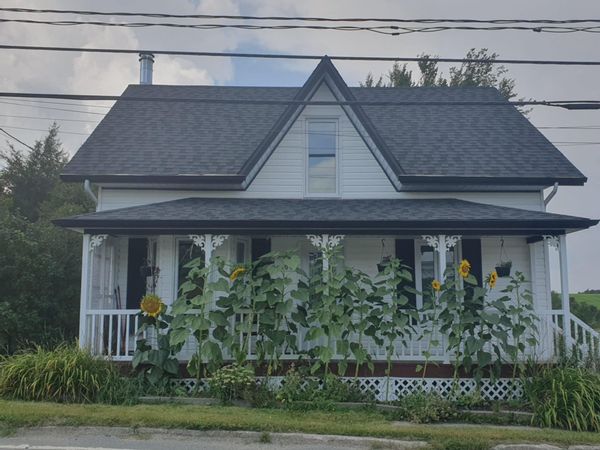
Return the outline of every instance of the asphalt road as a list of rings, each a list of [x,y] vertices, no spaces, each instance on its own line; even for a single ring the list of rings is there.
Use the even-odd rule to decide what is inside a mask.
[[[251,432],[199,431],[180,431],[120,428],[99,428],[45,427],[18,430],[14,435],[0,438],[0,450],[131,450],[273,450],[277,449],[296,450],[340,450],[385,448],[386,449],[414,449],[424,445],[424,443],[395,441],[383,439],[353,438],[296,434],[292,433],[282,434],[275,434]]]

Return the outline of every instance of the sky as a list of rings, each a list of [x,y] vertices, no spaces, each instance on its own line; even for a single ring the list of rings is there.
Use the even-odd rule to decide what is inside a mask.
[[[268,52],[342,55],[413,56],[424,53],[446,57],[463,57],[470,48],[487,48],[502,58],[527,59],[599,59],[600,35],[586,33],[554,34],[519,31],[452,31],[391,37],[363,32],[309,31],[190,30],[162,28],[66,27],[26,24],[0,24],[0,42],[10,44],[83,47],[150,48],[170,50]],[[53,0],[3,1],[3,7],[180,13],[277,15],[352,17],[527,19],[600,18],[600,3],[596,0],[505,0],[498,2],[475,0],[428,0],[412,1],[386,0],[173,0],[166,2],[157,0],[51,1]],[[128,85],[140,81],[137,55],[111,55],[0,50],[0,91],[118,95]],[[315,65],[315,61],[260,60],[156,56],[154,84],[195,84],[297,86],[304,82]],[[105,102],[86,102],[71,106],[62,104],[0,99],[0,126],[30,145],[42,137],[54,118],[60,126],[60,137],[67,152],[73,155],[107,110]],[[521,97],[542,100],[578,99],[600,99],[600,67],[509,66],[509,75],[516,80],[516,90]],[[589,179],[585,187],[561,187],[548,207],[548,211],[600,219],[600,145],[556,145]],[[571,292],[600,287],[600,227],[568,235],[568,251]],[[600,111],[572,111],[536,106],[528,117],[535,126],[600,126]],[[348,85],[357,85],[369,71],[377,75],[389,69],[390,63],[356,62],[335,62]],[[551,142],[600,142],[600,130],[542,130]],[[553,288],[558,289],[557,258],[552,255]],[[27,18],[65,19],[57,15],[27,15]],[[0,18],[25,16],[0,12]],[[99,19],[93,17],[69,16],[68,19]],[[0,148],[6,148],[6,141],[0,137]],[[439,66],[447,74],[448,64]]]

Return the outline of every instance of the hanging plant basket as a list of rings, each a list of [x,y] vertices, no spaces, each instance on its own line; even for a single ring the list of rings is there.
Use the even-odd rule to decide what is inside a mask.
[[[141,266],[140,269],[140,275],[143,277],[149,277],[153,276],[156,272],[158,268],[155,266]]]
[[[511,272],[512,265],[512,261],[504,261],[506,262],[501,262],[495,266],[495,270],[496,270],[498,277],[504,278],[505,277],[509,277]]]
[[[390,256],[386,256],[381,259],[381,261],[377,265],[378,272],[382,272],[389,263],[391,259]]]
[[[512,265],[512,261],[509,259],[504,247],[505,242],[503,237],[501,237],[500,242],[501,242],[499,259],[500,261],[495,267],[496,272],[498,276],[502,278],[509,277],[511,272]]]

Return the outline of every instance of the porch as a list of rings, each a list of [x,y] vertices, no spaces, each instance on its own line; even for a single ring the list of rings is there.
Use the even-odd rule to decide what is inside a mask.
[[[454,200],[374,200],[364,201],[306,200],[208,199],[195,198],[95,213],[64,220],[63,225],[84,232],[80,338],[80,345],[116,361],[130,361],[135,350],[135,340],[140,325],[139,301],[146,292],[156,292],[168,306],[176,300],[179,285],[186,274],[184,265],[193,258],[202,257],[208,267],[216,256],[233,263],[246,263],[270,251],[295,250],[300,257],[303,271],[310,273],[324,245],[340,245],[345,264],[375,277],[378,264],[390,257],[397,257],[414,270],[414,288],[420,292],[435,279],[442,280],[446,267],[465,258],[472,262],[474,274],[480,284],[502,259],[511,259],[513,272],[523,273],[533,297],[533,306],[538,319],[538,345],[528,347],[522,358],[533,357],[539,361],[551,361],[557,354],[560,341],[570,347],[576,346],[583,356],[598,352],[599,334],[569,312],[566,233],[594,225],[587,219]],[[400,363],[421,362],[429,352],[431,361],[450,364],[455,356],[447,351],[446,335],[426,333],[421,321],[417,321],[411,339],[398,339],[394,344],[393,360]],[[562,309],[553,311],[550,296],[549,251],[559,250],[561,275]],[[301,328],[295,336],[297,352],[286,351],[281,359],[295,360],[312,345],[304,339],[307,331]],[[386,360],[386,348],[368,340],[364,344],[374,362]],[[195,351],[194,344],[187,342],[178,356],[181,361],[187,361]],[[509,280],[501,277],[490,298],[498,297]],[[410,305],[418,310],[424,304],[421,295],[415,295]],[[256,339],[253,335],[247,359],[256,358]]]
[[[84,247],[88,261],[88,273],[82,311],[80,329],[80,344],[96,354],[108,356],[117,361],[131,360],[140,323],[139,299],[147,292],[156,292],[169,307],[176,300],[178,288],[185,276],[184,264],[201,255],[208,266],[214,256],[237,263],[246,263],[267,251],[296,250],[301,257],[302,268],[307,274],[316,269],[312,265],[320,249],[305,236],[274,236],[218,235],[199,235],[120,236],[84,235]],[[512,271],[521,271],[529,281],[527,288],[533,291],[535,313],[539,318],[539,347],[528,349],[527,356],[534,356],[541,361],[551,360],[556,354],[560,339],[565,338],[573,345],[578,344],[583,355],[599,350],[598,334],[566,309],[552,310],[546,264],[555,239],[551,238],[528,244],[525,237],[470,237],[462,240],[459,236],[344,236],[340,243],[346,264],[375,276],[378,264],[390,257],[398,257],[414,266],[415,288],[420,292],[441,275],[446,267],[466,257],[481,269],[474,268],[477,278],[494,270],[502,244],[503,249],[513,262]],[[426,336],[420,321],[415,324],[416,331],[409,341],[400,339],[395,343],[394,362],[423,362],[426,350],[431,354],[430,360],[440,363],[450,363],[454,356],[446,351],[445,335]],[[295,360],[310,349],[312,343],[303,341],[306,330],[300,330],[297,336],[298,353],[286,353],[282,359]],[[371,341],[366,345],[373,361],[385,361],[387,350]],[[185,362],[196,350],[192,342],[187,342],[178,357]],[[500,292],[508,283],[508,278],[500,278],[491,299],[502,296]],[[481,244],[481,260],[468,253],[474,242]],[[423,297],[417,294],[410,304],[419,310],[423,305]],[[256,358],[254,337],[248,352],[248,359]],[[412,251],[412,262],[405,252],[407,245]],[[570,338],[565,332],[563,323],[569,323]],[[429,344],[432,337],[438,341],[437,346]],[[207,243],[200,246],[193,242],[200,240]],[[567,241],[563,238],[558,240],[565,246]],[[328,234],[320,237],[328,240]]]

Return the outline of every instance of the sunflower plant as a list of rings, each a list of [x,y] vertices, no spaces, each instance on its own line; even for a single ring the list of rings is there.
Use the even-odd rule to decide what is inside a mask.
[[[228,280],[219,275],[224,262],[216,256],[206,268],[203,256],[194,259],[186,264],[185,268],[190,269],[186,278],[179,288],[178,297],[172,307],[173,318],[171,324],[170,346],[177,353],[181,350],[184,344],[190,339],[194,340],[196,350],[188,363],[188,371],[198,379],[203,378],[207,369],[212,372],[217,369],[222,361],[222,351],[218,341],[211,332],[217,326],[225,326],[227,321],[220,311],[214,309],[215,299],[220,295],[226,295],[229,290]]]
[[[271,374],[279,365],[280,356],[288,349],[297,350],[297,337],[298,327],[292,317],[295,307],[294,299],[305,299],[301,293],[298,280],[304,278],[300,266],[300,257],[293,251],[287,252],[271,252],[246,265],[234,267],[228,275],[231,285],[228,295],[223,296],[216,302],[220,312],[228,321],[228,326],[219,330],[219,338],[238,364],[243,364],[246,360],[253,344],[253,339],[258,364],[267,363],[267,374]],[[223,269],[223,275],[227,277],[227,271]]]
[[[416,291],[412,290],[409,286],[413,279],[411,269],[402,263],[401,259],[393,258],[383,266],[383,270],[379,272],[375,285],[379,288],[379,316],[377,322],[377,332],[375,336],[375,342],[385,346],[386,352],[386,402],[389,396],[390,379],[391,375],[392,359],[398,343],[403,345],[414,335],[415,331],[413,324],[417,323],[419,319],[418,311],[409,305],[408,293],[417,295]]]
[[[524,353],[527,346],[535,347],[538,343],[538,329],[537,324],[539,319],[534,311],[533,298],[532,292],[523,286],[526,282],[524,274],[518,271],[511,277],[509,283],[501,292],[505,294],[499,301],[505,305],[505,312],[511,321],[510,337],[512,338],[506,347],[507,353],[511,358],[513,366],[513,378],[517,377],[517,371],[523,373],[525,367],[521,357]]]
[[[139,375],[143,383],[147,383],[155,389],[162,391],[169,389],[169,380],[178,376],[179,372],[179,366],[176,354],[171,347],[170,340],[172,316],[166,314],[166,306],[158,295],[149,292],[140,300],[140,326],[137,331],[136,348],[133,356],[132,365],[134,369],[139,371]]]

